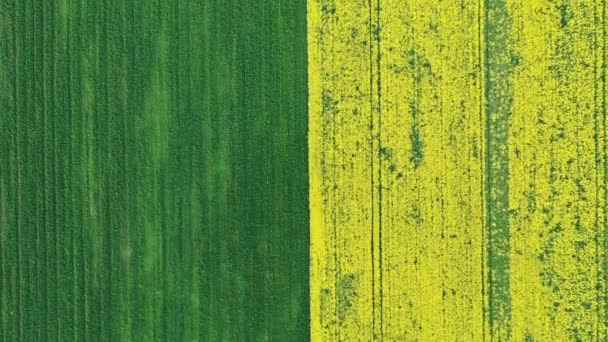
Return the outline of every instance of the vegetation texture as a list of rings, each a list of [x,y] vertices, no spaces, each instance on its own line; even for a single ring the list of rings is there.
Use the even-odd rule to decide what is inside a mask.
[[[306,7],[305,1],[162,0],[0,0],[0,341],[188,341],[307,340],[309,335],[309,231],[307,158]]]
[[[309,148],[311,212],[311,333],[314,340],[372,341],[607,341],[608,314],[607,221],[606,68],[606,2],[601,0],[308,0],[308,20],[310,133]]]
[[[0,0],[0,341],[532,341],[608,341],[608,142],[606,107],[606,0],[144,0]]]

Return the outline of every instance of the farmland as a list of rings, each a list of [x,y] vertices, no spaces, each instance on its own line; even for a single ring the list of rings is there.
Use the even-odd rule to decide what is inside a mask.
[[[606,224],[606,3],[602,1],[499,0],[477,1],[340,1],[310,0],[309,4],[309,29],[310,139],[309,144],[311,215],[311,332],[313,340],[461,341],[606,341],[607,303]]]
[[[97,340],[116,341],[269,340],[305,339],[308,334],[308,213],[306,77],[306,6],[300,1],[206,1],[62,0],[53,2],[37,0],[1,0],[0,5],[0,335],[1,341],[40,341]]]
[[[602,0],[306,0],[173,0],[0,0],[0,341],[568,341],[608,340],[608,172],[606,101],[606,3]]]

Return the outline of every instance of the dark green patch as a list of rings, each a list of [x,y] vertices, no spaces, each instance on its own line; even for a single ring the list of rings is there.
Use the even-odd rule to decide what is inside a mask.
[[[392,149],[382,146],[380,148],[380,156],[384,159],[388,161],[392,159],[393,155],[393,153]]]
[[[347,275],[341,276],[337,284],[336,292],[337,298],[337,317],[340,322],[344,321],[348,313],[353,306],[353,302],[357,294],[359,283],[358,277],[355,274],[349,273]]]
[[[412,154],[410,159],[413,164],[416,169],[422,164],[424,155],[423,154],[423,145],[418,125],[413,125],[412,130],[410,136],[412,148]]]
[[[322,110],[324,114],[336,114],[338,111],[338,101],[334,99],[330,91],[326,89],[322,89]]]
[[[335,15],[336,11],[336,7],[335,2],[334,0],[322,0],[321,3],[321,12],[324,17],[331,16]]]
[[[575,248],[577,252],[583,252],[583,250],[587,247],[588,243],[587,241],[575,241]]]
[[[331,318],[333,317],[327,317],[327,313],[332,311],[327,310],[327,306],[329,305],[331,298],[331,290],[326,288],[321,289],[320,310],[321,315],[320,319],[320,322],[325,325],[330,323],[332,319]]]
[[[424,157],[424,146],[420,130],[421,122],[421,112],[419,107],[419,103],[422,96],[422,90],[423,88],[421,84],[424,76],[432,76],[431,64],[427,58],[420,54],[415,49],[409,49],[405,56],[407,62],[414,75],[414,97],[410,103],[410,109],[412,117],[412,122],[410,134],[410,139],[412,151],[410,159],[416,169],[422,164]]]
[[[379,41],[380,39],[381,31],[381,27],[378,25],[374,23],[373,25],[372,23],[371,35],[373,40],[375,41]]]
[[[517,59],[510,46],[511,21],[507,1],[503,0],[485,1],[485,25],[484,30],[485,62],[486,144],[486,172],[485,187],[486,209],[486,225],[488,240],[487,252],[488,282],[488,315],[491,336],[498,340],[511,340],[510,250],[509,195],[509,152],[507,148],[509,137],[509,122],[512,111],[513,93],[511,79],[514,63]]]
[[[570,12],[568,0],[563,0],[562,3],[557,6],[559,11],[560,17],[560,25],[562,29],[566,27],[568,24],[572,15],[571,10]]]
[[[421,228],[423,221],[423,219],[420,207],[418,204],[414,204],[411,211],[407,214],[409,218],[413,220],[415,223],[417,228]]]
[[[527,203],[527,211],[531,213],[535,212],[536,211],[537,203],[536,192],[535,188],[531,185],[531,187],[529,191],[528,191],[526,195]]]
[[[427,58],[420,54],[414,49],[409,49],[406,53],[405,57],[407,62],[411,69],[415,71],[416,78],[419,80],[425,75],[430,75],[432,72],[430,61]]]

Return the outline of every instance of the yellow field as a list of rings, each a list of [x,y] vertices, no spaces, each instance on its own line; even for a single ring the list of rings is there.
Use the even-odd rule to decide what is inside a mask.
[[[606,340],[606,236],[605,28],[605,4],[599,1],[499,0],[478,1],[308,0],[309,93],[309,156],[311,223],[311,332],[313,340],[460,341],[521,341]]]

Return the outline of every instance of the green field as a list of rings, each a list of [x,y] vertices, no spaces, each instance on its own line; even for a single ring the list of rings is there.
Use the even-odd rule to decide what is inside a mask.
[[[308,340],[309,330],[309,253],[307,137],[306,1],[280,0],[247,1],[229,0],[57,0],[0,0],[0,336],[2,341],[79,341]]]

